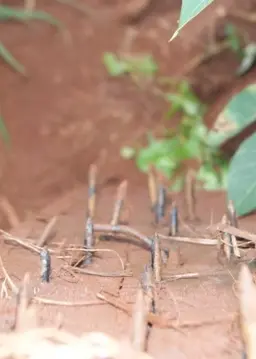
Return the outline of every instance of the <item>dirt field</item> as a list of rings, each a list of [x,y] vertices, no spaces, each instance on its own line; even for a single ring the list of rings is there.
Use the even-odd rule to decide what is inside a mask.
[[[1,143],[1,194],[7,198],[17,212],[20,224],[11,231],[20,238],[38,238],[47,222],[52,216],[59,215],[55,243],[66,239],[68,243],[81,243],[83,238],[86,204],[88,166],[95,161],[101,161],[96,223],[109,223],[111,216],[116,186],[124,178],[129,180],[128,197],[129,225],[148,235],[154,235],[146,184],[146,177],[138,172],[133,162],[125,162],[119,157],[120,146],[142,138],[146,130],[156,128],[163,120],[166,105],[147,90],[141,91],[127,78],[109,78],[102,64],[102,57],[105,51],[121,51],[128,30],[134,29],[136,33],[130,50],[134,52],[152,53],[158,61],[162,75],[181,76],[190,59],[201,51],[212,28],[221,29],[220,23],[215,24],[217,7],[252,9],[253,1],[218,1],[183,31],[179,39],[168,45],[168,40],[175,29],[179,11],[180,1],[156,1],[146,17],[131,25],[127,24],[129,8],[120,1],[83,1],[105,16],[90,16],[57,1],[37,1],[37,6],[52,13],[66,24],[68,30],[63,36],[46,24],[32,23],[27,25],[12,23],[0,24],[1,34],[0,39],[25,66],[29,73],[29,79],[21,78],[1,62],[0,67],[0,106],[11,136],[11,149],[6,149]],[[224,318],[237,311],[237,301],[234,290],[234,284],[237,274],[238,265],[225,268],[218,262],[216,248],[184,244],[179,247],[185,264],[179,265],[175,247],[171,253],[165,273],[206,272],[225,269],[225,275],[217,275],[195,279],[179,280],[161,284],[157,289],[157,311],[164,312],[182,322]],[[10,276],[17,284],[27,271],[33,274],[33,282],[39,289],[40,294],[56,300],[79,301],[96,299],[95,294],[104,288],[129,303],[134,302],[139,276],[149,259],[149,251],[131,243],[101,242],[97,247],[115,249],[128,263],[134,276],[125,278],[120,288],[120,278],[108,278],[80,275],[73,277],[60,270],[61,260],[54,259],[52,283],[41,288],[38,280],[40,271],[39,260],[37,256],[18,246],[2,243],[1,256]],[[171,329],[152,328],[148,351],[156,358],[241,358],[241,343],[237,326],[229,319],[220,324],[185,329],[183,334]],[[237,62],[232,54],[224,52],[210,63],[199,68],[191,74],[190,79],[201,98],[211,106],[206,119],[210,125],[228,97],[255,78],[255,70],[239,80],[234,78],[232,71],[236,68]],[[105,304],[89,307],[38,307],[44,324],[55,323],[57,313],[62,313],[64,320],[64,327],[76,333],[91,330],[99,330],[120,337],[129,334],[130,319],[127,315]],[[194,230],[193,236],[200,236],[203,228],[219,221],[225,210],[225,193],[200,193],[197,210],[201,222]],[[97,271],[120,271],[120,263],[111,252],[100,254],[90,269]],[[8,328],[14,317],[12,303],[3,302],[0,317],[2,330]],[[241,227],[255,232],[254,215],[241,220]],[[256,40],[251,25],[244,21],[234,21],[250,35],[251,40]],[[6,211],[0,211],[0,221],[2,229],[11,230]],[[191,227],[182,225],[181,235],[191,235]],[[178,196],[181,214],[185,211]],[[5,1],[9,4],[19,4],[19,1]],[[131,9],[140,1],[133,1]],[[166,233],[166,228],[162,228],[160,233]]]

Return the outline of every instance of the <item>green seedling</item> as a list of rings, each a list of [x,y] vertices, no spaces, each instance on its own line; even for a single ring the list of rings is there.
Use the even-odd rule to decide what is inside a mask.
[[[114,77],[123,75],[128,74],[133,78],[141,77],[142,76],[148,78],[153,78],[158,71],[158,67],[152,56],[148,54],[143,56],[118,56],[115,54],[110,52],[106,52],[103,57],[103,61],[104,65],[110,76]]]
[[[13,20],[22,22],[26,22],[32,20],[38,20],[46,22],[56,27],[60,28],[62,27],[62,23],[49,14],[43,11],[34,11],[28,10],[21,8],[14,8],[4,5],[0,5],[0,21],[4,22],[5,21],[9,21]],[[15,58],[7,49],[1,41],[0,44],[0,55],[5,62],[12,68],[19,73],[26,76],[26,71],[24,66],[17,60]]]
[[[256,209],[256,152],[256,136],[255,131],[242,142],[227,168],[226,162],[222,168],[222,173],[227,172],[227,183],[228,199],[233,201],[237,215],[245,215]],[[252,84],[233,96],[218,117],[214,129],[219,128],[219,132],[211,131],[208,135],[208,141],[211,151],[215,152],[227,140],[242,132],[248,125],[256,122],[256,112],[255,108],[256,98],[256,83]],[[256,62],[256,47],[255,43],[248,44],[241,50],[242,45],[233,28],[229,26],[227,35],[230,46],[238,55],[240,59],[240,66],[237,71],[237,75],[242,75],[248,71]],[[183,26],[184,26],[214,1],[212,0],[194,3],[189,0],[183,0],[181,10],[178,28],[171,40],[176,37]]]
[[[147,172],[152,165],[160,172],[166,176],[172,183],[171,190],[180,191],[183,186],[186,169],[186,162],[190,160],[196,163],[198,184],[208,190],[217,190],[226,187],[227,166],[227,162],[217,149],[210,147],[206,141],[208,130],[203,122],[203,118],[206,108],[193,92],[189,85],[186,81],[182,81],[177,85],[176,92],[167,92],[165,95],[166,102],[170,103],[170,109],[166,114],[166,118],[171,119],[174,115],[178,114],[180,118],[180,122],[176,129],[170,131],[166,130],[162,139],[156,139],[152,134],[148,133],[148,142],[147,146],[138,148],[126,147],[121,150],[121,155],[126,159],[134,158],[139,169],[143,172]]]

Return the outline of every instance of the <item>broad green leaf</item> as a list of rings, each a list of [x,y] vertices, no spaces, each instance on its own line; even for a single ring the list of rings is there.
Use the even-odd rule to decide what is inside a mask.
[[[46,12],[42,11],[32,11],[21,8],[11,7],[3,5],[0,5],[0,20],[16,20],[20,21],[37,20],[44,21],[54,26],[59,27],[63,27],[63,24],[58,20],[57,19]]]
[[[25,70],[24,66],[17,61],[13,56],[0,41],[0,57],[11,67],[16,71],[23,75],[25,75]]]
[[[237,76],[241,76],[245,74],[252,69],[252,68],[256,63],[256,43],[250,43],[252,44],[248,44],[244,49],[243,53],[243,57],[240,65],[236,72]]]
[[[120,152],[121,156],[125,159],[130,159],[134,157],[136,153],[136,150],[134,148],[127,146],[123,146],[125,147],[122,147]]]
[[[243,215],[247,214],[256,209],[256,132],[242,143],[239,147],[237,151],[231,160],[229,169],[228,174],[228,198],[234,202],[234,205],[238,215]]]
[[[207,139],[207,143],[211,146],[215,147],[219,147],[232,137],[238,134],[242,131],[248,126],[256,120],[256,83],[251,85],[250,85],[237,94],[231,99],[217,118],[212,130],[208,134]]]
[[[118,59],[118,57],[114,54],[109,52],[105,52],[103,58],[103,62],[108,72],[111,76],[119,76],[125,74],[128,70],[128,65],[124,62]]]
[[[215,0],[195,0],[197,1],[191,0],[182,0],[182,6],[178,23],[178,28],[175,32],[172,37],[169,41],[172,41],[178,34],[183,27],[194,18],[209,5]]]

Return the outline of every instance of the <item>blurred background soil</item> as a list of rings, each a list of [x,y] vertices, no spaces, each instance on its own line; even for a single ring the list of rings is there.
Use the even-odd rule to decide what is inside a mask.
[[[22,220],[32,212],[40,209],[61,195],[79,185],[86,183],[88,166],[95,161],[101,162],[101,183],[109,184],[126,177],[135,186],[145,183],[144,177],[136,168],[133,162],[122,160],[119,153],[122,145],[131,143],[135,140],[143,139],[147,130],[156,128],[163,123],[163,117],[166,110],[166,104],[147,89],[141,91],[128,77],[110,78],[102,63],[103,52],[128,50],[134,53],[152,53],[159,65],[161,74],[167,76],[181,76],[192,58],[203,51],[207,42],[211,40],[211,34],[221,32],[222,23],[219,14],[234,9],[250,10],[254,1],[236,1],[226,0],[216,1],[181,32],[180,36],[170,43],[168,41],[176,28],[180,9],[181,1],[158,0],[153,2],[142,16],[135,18],[145,2],[138,0],[125,1],[109,0],[82,0],[78,2],[83,9],[78,10],[64,1],[56,0],[38,0],[35,7],[48,11],[67,25],[65,33],[61,33],[46,23],[32,22],[25,24],[13,22],[0,24],[0,40],[27,69],[29,77],[25,79],[15,73],[1,61],[0,66],[0,97],[1,111],[11,136],[11,146],[7,149],[1,142],[0,167],[0,186],[1,194],[7,197]],[[222,53],[207,64],[201,66],[191,73],[189,79],[200,96],[210,107],[206,120],[209,125],[215,120],[216,115],[231,95],[255,78],[255,71],[240,79],[234,78],[237,61],[233,54],[227,51]],[[237,24],[255,40],[254,25],[236,18],[231,20]],[[0,212],[0,222],[2,227],[9,227],[4,214]],[[23,6],[23,2],[6,0],[1,3]],[[134,35],[127,50],[125,47],[131,31]],[[168,126],[176,126],[175,121],[170,121]],[[88,12],[88,5],[93,12]]]

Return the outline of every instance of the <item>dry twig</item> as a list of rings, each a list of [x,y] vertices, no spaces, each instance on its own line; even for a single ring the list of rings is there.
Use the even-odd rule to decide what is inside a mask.
[[[239,229],[235,227],[221,223],[216,224],[218,225],[213,225],[208,228],[213,231],[218,231],[225,232],[229,234],[233,235],[240,238],[241,239],[247,240],[253,243],[256,243],[256,234],[251,233],[247,231]]]

